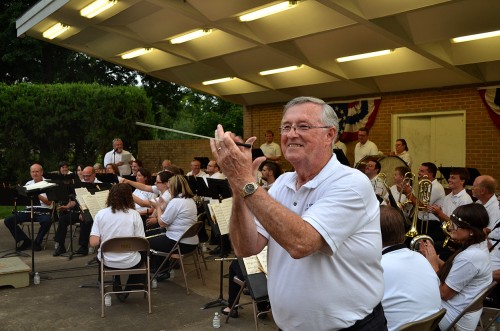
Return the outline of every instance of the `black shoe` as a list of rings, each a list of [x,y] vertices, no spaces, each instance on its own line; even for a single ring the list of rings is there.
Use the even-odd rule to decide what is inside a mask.
[[[18,250],[23,251],[21,250],[25,250],[29,248],[30,248],[32,243],[30,239],[25,239],[21,245],[19,246]]]
[[[221,309],[221,313],[224,315],[229,315],[230,307],[222,307]],[[231,312],[230,317],[235,318],[239,317],[238,316],[238,309],[237,311],[236,309]]]
[[[262,320],[268,319],[267,318],[267,312],[259,312],[258,314],[258,318]]]
[[[53,254],[54,257],[59,256],[62,254],[66,253],[66,249],[63,244],[62,246],[61,243],[55,250]]]
[[[157,281],[160,282],[166,280],[168,280],[170,277],[170,272],[165,272],[163,273],[158,273],[156,277]]]
[[[80,246],[79,249],[73,254],[78,255],[87,256],[88,254],[88,247]]]
[[[41,245],[35,242],[33,245],[34,247],[33,246],[34,251],[41,251],[42,249]]]
[[[119,301],[124,302],[125,302],[129,295],[129,293],[116,293],[115,296],[117,297]]]

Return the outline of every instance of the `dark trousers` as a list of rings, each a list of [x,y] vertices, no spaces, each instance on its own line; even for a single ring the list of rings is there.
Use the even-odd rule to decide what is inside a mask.
[[[128,276],[127,282],[127,286],[125,288],[126,291],[133,290],[138,289],[136,290],[141,290],[145,288],[146,284],[146,274],[132,274]],[[121,279],[120,275],[114,275],[113,278],[113,291],[122,290],[115,287],[121,287]],[[145,254],[141,254],[141,261],[136,265],[130,268],[125,268],[125,269],[106,267],[114,270],[124,270],[137,268],[141,266],[146,260]],[[99,262],[99,275],[98,277],[100,282],[101,269],[100,271],[101,266]],[[136,285],[138,284],[145,284],[143,285]]]
[[[151,249],[161,252],[165,252],[169,253],[176,243],[176,241],[169,238],[164,234],[149,238],[148,239]],[[151,257],[151,268],[154,270],[158,268],[166,257],[161,256],[153,255]],[[191,245],[180,243],[180,249],[182,254],[188,253],[196,249],[198,245]]]
[[[75,224],[81,222],[80,227],[79,245],[81,246],[88,247],[90,234],[92,223],[82,222],[80,221],[79,214],[75,212],[67,212],[59,214],[59,218],[58,225],[54,239],[57,242],[61,245],[65,246],[65,241],[69,224]]]
[[[21,223],[26,222],[30,222],[30,213],[16,213],[18,214],[11,215],[4,219],[4,223],[11,233],[16,242],[19,242],[25,240],[29,240],[29,236],[24,233],[19,225]],[[40,228],[37,235],[35,239],[35,244],[41,245],[44,237],[50,229],[51,223],[51,214],[34,214],[33,219],[34,222],[40,222]]]
[[[350,327],[341,330],[348,331],[387,331],[387,323],[383,309],[383,308],[380,302],[373,310],[371,314],[367,315],[366,317],[361,320],[358,320],[355,324]]]

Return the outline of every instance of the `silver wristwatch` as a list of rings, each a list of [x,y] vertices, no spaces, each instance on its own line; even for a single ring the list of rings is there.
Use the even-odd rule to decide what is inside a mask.
[[[256,192],[259,186],[257,183],[253,182],[251,183],[249,183],[245,184],[241,193],[241,196],[244,198]]]

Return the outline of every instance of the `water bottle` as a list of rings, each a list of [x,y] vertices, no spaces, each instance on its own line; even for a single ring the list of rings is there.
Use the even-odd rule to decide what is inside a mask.
[[[35,272],[35,274],[33,280],[33,281],[35,285],[39,285],[40,283],[40,277],[38,272]]]
[[[206,243],[203,243],[202,246],[202,252],[205,253],[207,252],[207,248]]]
[[[215,312],[215,313],[212,323],[213,328],[220,328],[221,326],[221,322],[220,317],[218,313],[219,312]]]
[[[106,294],[105,297],[105,306],[109,307],[110,306],[112,305],[111,296],[112,295]]]
[[[170,275],[169,279],[174,279],[175,273],[174,269],[173,269],[171,270],[170,271]]]
[[[157,287],[157,279],[155,278],[153,278],[151,282],[151,288],[156,289]]]

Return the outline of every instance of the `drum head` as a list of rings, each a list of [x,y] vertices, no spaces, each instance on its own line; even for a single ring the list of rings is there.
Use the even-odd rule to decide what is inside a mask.
[[[382,156],[374,155],[372,156],[365,156],[356,164],[355,168],[363,172],[367,163],[372,160],[377,161],[381,164],[381,169],[380,173],[384,173],[386,176],[386,182],[389,188],[394,184],[394,169],[399,166],[408,166],[402,159],[397,156]]]

